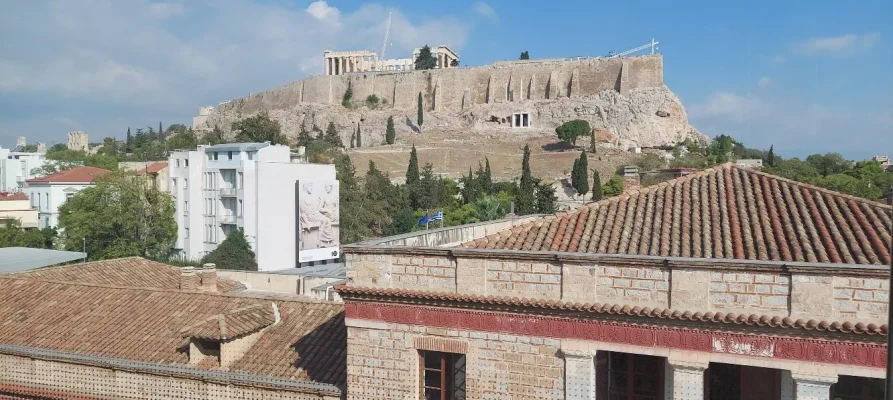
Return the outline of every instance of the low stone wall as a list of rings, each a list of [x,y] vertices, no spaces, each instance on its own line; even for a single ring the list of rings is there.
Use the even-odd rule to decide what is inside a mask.
[[[450,293],[534,298],[544,300],[667,308],[681,311],[739,313],[822,320],[886,323],[887,299],[890,290],[885,268],[880,266],[850,266],[823,264],[719,260],[673,259],[654,257],[497,251],[455,248],[408,248],[388,246],[348,246],[344,248],[351,285],[416,290],[422,289]]]

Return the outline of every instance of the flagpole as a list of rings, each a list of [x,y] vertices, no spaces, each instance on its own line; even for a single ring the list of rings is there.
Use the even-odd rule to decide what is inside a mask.
[[[441,207],[440,214],[440,228],[443,228],[443,210]]]
[[[430,218],[428,217],[429,213],[429,211],[430,210],[426,209],[426,213],[425,215],[426,219],[425,220],[425,225],[427,231],[429,228],[429,222]]]

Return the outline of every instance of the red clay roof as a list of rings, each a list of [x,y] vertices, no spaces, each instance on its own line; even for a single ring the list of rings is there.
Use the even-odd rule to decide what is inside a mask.
[[[587,303],[583,304],[549,300],[548,301],[524,298],[495,296],[465,295],[452,293],[417,290],[363,287],[358,286],[336,285],[335,290],[346,299],[351,299],[351,295],[438,301],[481,304],[483,308],[491,307],[502,310],[505,306],[526,307],[589,313],[641,317],[698,322],[709,322],[740,325],[754,325],[777,328],[785,328],[871,335],[887,335],[889,329],[886,324],[880,325],[873,323],[834,322],[799,319],[795,320],[789,317],[752,314],[744,314],[715,312],[696,312],[615,304]]]
[[[83,166],[65,170],[39,178],[28,179],[26,182],[31,183],[91,183],[98,177],[111,172],[107,170],[99,168],[87,166]]]
[[[282,319],[265,329],[257,340],[239,360],[226,369],[230,371],[275,378],[317,382],[344,386],[346,371],[346,331],[341,304],[284,297],[114,286],[78,283],[45,281],[12,276],[0,276],[0,327],[0,343],[85,355],[194,368],[199,368],[188,363],[188,339],[182,336],[183,329],[216,316],[251,307],[269,307],[276,302]]]
[[[142,287],[164,289],[176,289],[180,288],[181,269],[172,266],[138,257],[123,258],[44,268],[14,274],[10,276],[48,281],[56,281],[76,283],[97,284],[131,287]],[[246,289],[241,283],[227,279],[217,278],[217,287],[220,292],[231,292]]]
[[[563,212],[460,245],[469,248],[688,257],[885,265],[891,261],[889,250],[891,223],[890,206],[804,184],[731,164],[726,164],[583,206],[570,212]]]
[[[145,168],[141,169],[136,172],[137,175],[142,175],[148,173],[157,173],[159,172],[168,166],[168,162],[160,162],[154,163]]]
[[[23,200],[25,201],[29,200],[28,196],[24,193],[18,192],[20,193],[5,194],[4,196],[5,191],[4,193],[0,193],[0,201],[15,201],[19,200],[19,201]]]
[[[184,337],[189,337],[210,340],[226,340],[252,333],[275,323],[275,311],[271,303],[264,305],[255,305],[218,314],[207,319],[182,331]]]

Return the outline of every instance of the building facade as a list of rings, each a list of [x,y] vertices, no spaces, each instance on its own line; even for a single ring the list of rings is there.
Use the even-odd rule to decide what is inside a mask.
[[[419,55],[422,48],[416,48],[413,53],[412,58],[390,59],[381,59],[376,52],[367,50],[359,51],[324,51],[324,75],[343,75],[348,73],[369,72],[409,71],[414,69],[415,61]],[[431,47],[431,53],[436,61],[436,68],[440,69],[453,67],[459,63],[459,55],[446,46]]]
[[[200,146],[196,151],[175,151],[167,161],[170,180],[168,189],[176,201],[176,218],[178,226],[178,238],[174,247],[183,258],[199,259],[215,249],[234,229],[241,229],[255,252],[260,270],[279,270],[296,267],[298,263],[297,201],[297,181],[318,181],[335,182],[335,170],[333,165],[291,163],[291,152],[287,146],[264,143],[243,143],[209,146]]]
[[[0,191],[0,227],[4,227],[9,225],[11,221],[16,221],[20,227],[27,229],[38,228],[38,214],[36,209],[32,207],[31,203],[27,195],[23,193],[12,193]]]
[[[891,207],[727,164],[512,227],[461,243],[396,246],[392,243],[361,243],[345,247],[348,283],[336,288],[344,301],[348,333],[347,398],[458,399],[656,399],[881,400],[885,372],[890,250]]]
[[[11,151],[0,147],[0,191],[15,192],[19,192],[24,191],[25,181],[39,175],[31,173],[36,169],[41,167],[47,162],[44,152],[35,153]]]
[[[95,179],[110,171],[94,167],[81,166],[38,178],[28,179],[26,191],[31,202],[31,206],[38,211],[39,228],[54,227],[58,225],[59,208],[70,198],[81,190],[92,186]]]

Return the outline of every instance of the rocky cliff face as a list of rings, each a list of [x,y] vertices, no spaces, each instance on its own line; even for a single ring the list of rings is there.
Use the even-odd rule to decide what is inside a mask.
[[[387,118],[393,115],[398,131],[415,132],[416,98],[422,93],[425,110],[424,130],[436,129],[446,132],[522,135],[526,132],[548,132],[566,121],[579,118],[590,121],[602,146],[626,149],[633,147],[668,147],[688,137],[704,140],[703,136],[689,124],[683,105],[662,82],[662,59],[658,55],[628,58],[576,60],[536,60],[529,62],[503,62],[484,67],[390,73],[361,73],[338,76],[318,76],[295,82],[222,105],[199,119],[196,129],[210,129],[217,126],[227,132],[233,121],[265,111],[280,122],[287,137],[296,138],[301,129],[311,130],[314,125],[323,130],[332,121],[338,128],[346,145],[359,126],[363,147],[382,144]],[[530,128],[510,128],[512,113],[528,113]],[[356,107],[345,108],[340,104],[342,95],[350,87]],[[363,100],[371,94],[383,101],[373,109],[363,105]]]

